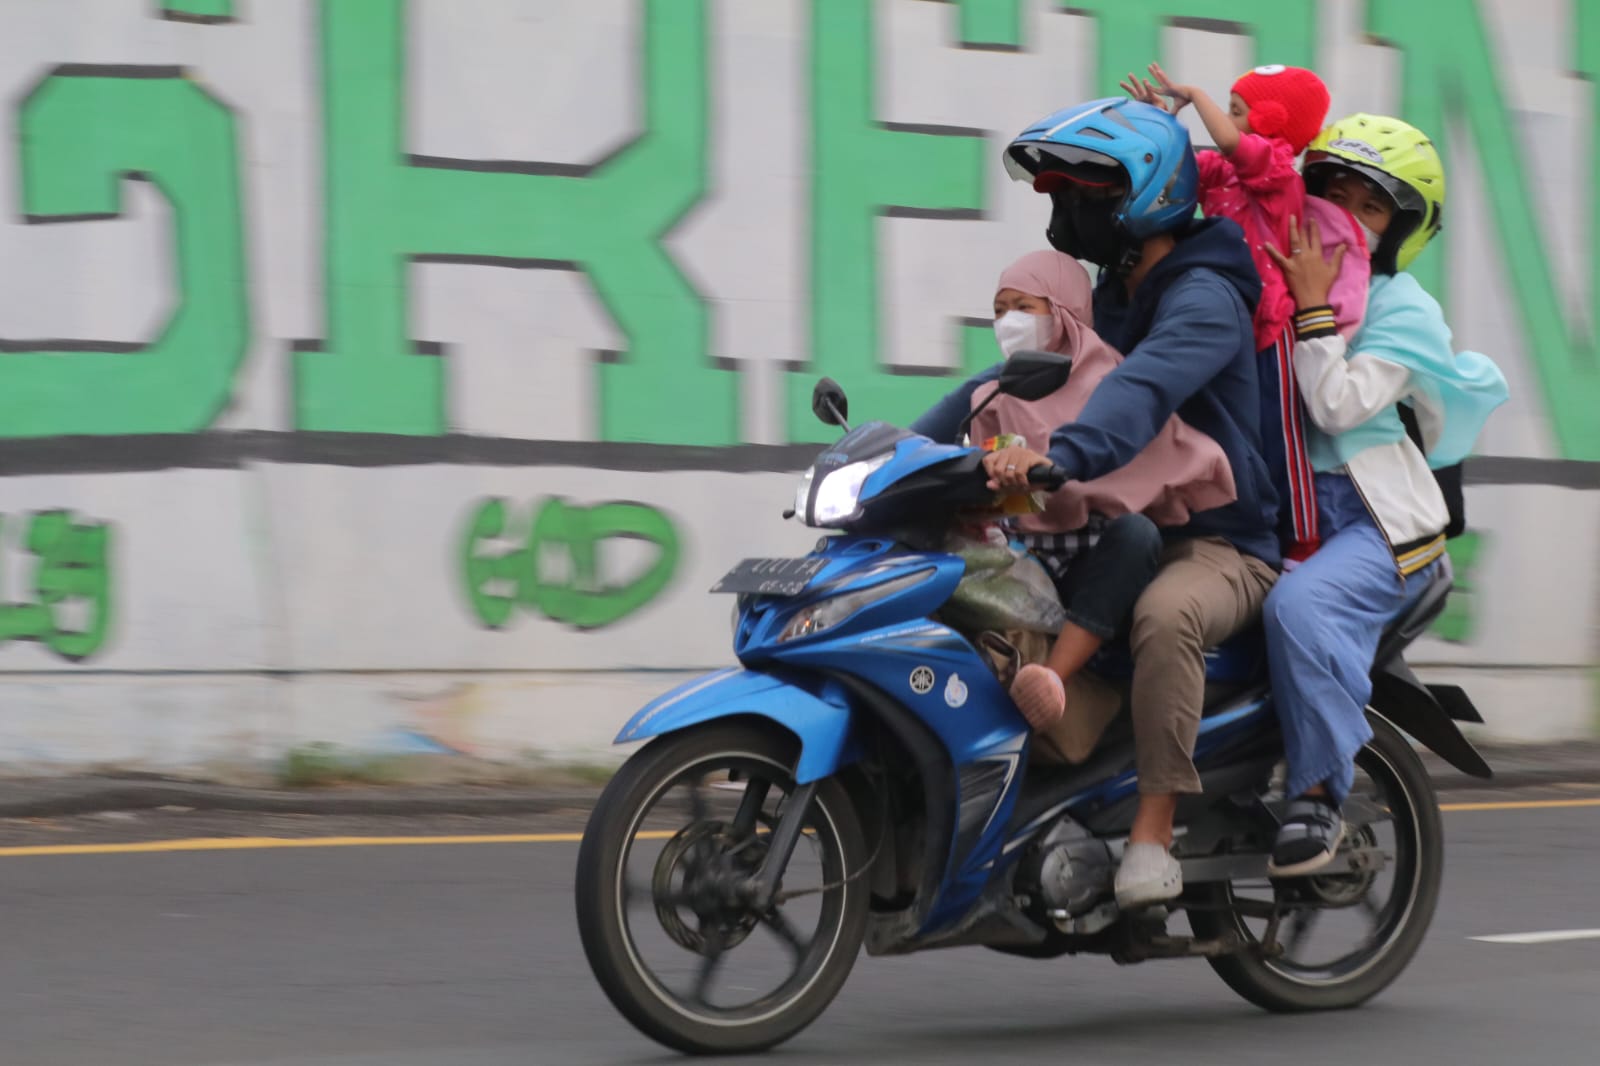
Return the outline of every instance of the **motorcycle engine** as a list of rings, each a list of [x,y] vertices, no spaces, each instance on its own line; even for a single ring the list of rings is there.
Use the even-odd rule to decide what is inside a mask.
[[[1073,916],[1088,912],[1096,902],[1111,890],[1116,868],[1110,850],[1104,842],[1095,838],[1079,823],[1066,819],[1054,826],[1041,842],[1023,870],[1026,879],[1036,884],[1046,907],[1065,910]]]

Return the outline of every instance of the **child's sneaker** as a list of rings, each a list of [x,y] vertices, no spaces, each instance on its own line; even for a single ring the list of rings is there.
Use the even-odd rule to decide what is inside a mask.
[[[1010,686],[1010,695],[1034,731],[1045,730],[1057,723],[1065,714],[1065,692],[1063,683],[1056,673],[1041,665],[1029,664],[1020,669]]]

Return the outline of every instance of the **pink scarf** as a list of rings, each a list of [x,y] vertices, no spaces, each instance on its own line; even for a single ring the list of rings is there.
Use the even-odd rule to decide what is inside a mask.
[[[1191,512],[1223,506],[1237,499],[1235,482],[1224,452],[1214,440],[1173,416],[1151,443],[1125,467],[1088,482],[1070,482],[1048,498],[1045,512],[1018,519],[1021,530],[1039,533],[1065,532],[1083,527],[1092,512],[1111,518],[1130,512],[1143,512],[1159,525],[1176,526],[1187,522]],[[1124,359],[1087,324],[1092,318],[1091,287],[1087,271],[1074,259],[1057,251],[1041,250],[1024,256],[1001,273],[997,290],[1009,288],[1050,300],[1053,323],[1050,349],[1072,357],[1072,372],[1067,384],[1045,399],[1032,403],[1006,396],[999,397],[977,416],[970,431],[975,444],[1002,432],[1022,435],[1031,451],[1046,452],[1052,431],[1079,416],[1097,384]],[[974,408],[998,388],[993,382],[981,386],[973,396]]]

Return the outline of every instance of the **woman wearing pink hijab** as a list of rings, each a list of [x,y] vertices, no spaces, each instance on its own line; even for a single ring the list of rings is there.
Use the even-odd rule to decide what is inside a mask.
[[[1086,482],[1071,482],[1049,496],[1042,513],[1016,518],[1019,535],[1054,577],[1068,619],[1044,665],[1030,664],[1019,672],[1010,691],[1015,702],[1034,729],[1047,729],[1065,714],[1065,682],[1126,624],[1138,597],[1157,572],[1163,542],[1157,526],[1183,526],[1191,512],[1222,506],[1237,499],[1231,468],[1219,444],[1174,416],[1134,461],[1108,475]],[[1042,400],[1030,402],[1007,396],[996,397],[974,418],[970,434],[975,444],[1000,434],[1023,436],[1027,447],[1043,448],[1056,428],[1078,417],[1098,383],[1124,358],[1091,329],[1091,281],[1077,260],[1050,249],[1028,253],[1001,273],[994,301],[995,333],[1006,357],[1020,350],[1053,351],[1072,357],[1072,372],[1066,385]],[[998,388],[990,380],[954,393],[912,425],[913,431],[952,442],[961,418]]]

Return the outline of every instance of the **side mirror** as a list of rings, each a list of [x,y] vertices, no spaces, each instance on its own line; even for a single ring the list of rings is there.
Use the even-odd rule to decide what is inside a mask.
[[[1003,365],[998,381],[998,392],[1031,402],[1045,398],[1065,385],[1070,376],[1072,359],[1058,353],[1028,350],[1014,352]]]
[[[848,402],[843,389],[831,378],[823,377],[815,385],[812,396],[812,411],[823,424],[838,426],[847,430]]]

